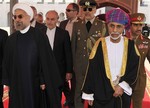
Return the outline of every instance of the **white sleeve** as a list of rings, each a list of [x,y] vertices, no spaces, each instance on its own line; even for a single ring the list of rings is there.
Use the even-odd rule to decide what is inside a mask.
[[[93,95],[95,94],[87,94],[83,92],[82,95],[82,99],[89,100],[94,100]]]
[[[123,80],[120,84],[119,82],[119,86],[123,89],[124,89],[124,91],[127,95],[131,96],[132,94],[132,89],[129,85],[129,84],[124,81]]]

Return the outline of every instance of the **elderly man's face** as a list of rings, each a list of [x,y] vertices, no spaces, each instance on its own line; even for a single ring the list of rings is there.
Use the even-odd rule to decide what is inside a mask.
[[[94,14],[96,13],[96,7],[85,7],[83,6],[82,8],[84,16],[86,20],[90,20],[94,18]]]
[[[122,24],[114,22],[110,22],[109,24],[108,22],[108,30],[110,35],[115,38],[119,36],[119,35],[123,33],[125,26]]]
[[[23,30],[28,26],[30,25],[30,17],[25,11],[20,9],[16,9],[14,15],[13,14],[14,25],[16,30]]]
[[[50,29],[51,29],[55,28],[58,21],[58,14],[56,12],[52,11],[50,13],[49,11],[46,15],[46,26]]]

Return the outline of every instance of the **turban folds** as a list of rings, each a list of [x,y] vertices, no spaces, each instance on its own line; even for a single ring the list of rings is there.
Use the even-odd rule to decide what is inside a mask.
[[[12,10],[13,16],[14,14],[16,9],[20,9],[25,11],[30,17],[30,20],[34,19],[33,18],[33,11],[31,7],[27,4],[23,3],[18,3],[14,5]]]
[[[130,24],[130,20],[128,19],[130,19],[128,14],[121,9],[117,8],[115,9],[113,9],[107,12],[106,15],[106,21],[107,23],[112,22],[114,22],[122,24],[126,26],[126,27]]]

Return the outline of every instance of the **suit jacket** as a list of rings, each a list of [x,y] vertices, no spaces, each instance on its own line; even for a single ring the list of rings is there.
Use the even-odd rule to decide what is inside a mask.
[[[45,25],[40,23],[36,21],[35,28],[37,28],[41,30],[46,29],[46,26]]]
[[[71,44],[69,35],[68,31],[62,29],[58,27],[56,27],[55,35],[54,40],[53,52],[57,63],[59,68],[60,73],[64,81],[65,79],[66,72],[67,73],[72,73],[73,68],[72,70],[73,64],[72,57]],[[44,32],[46,34],[47,29],[45,29]]]
[[[69,20],[67,19],[68,20],[61,21],[59,27],[65,30],[66,27]],[[75,22],[79,21],[80,20],[82,19],[78,18],[77,19]]]
[[[62,20],[59,26],[61,28],[65,30],[67,24],[69,20],[64,20],[63,22]]]
[[[0,80],[1,80],[2,74],[2,66],[3,52],[5,43],[8,36],[8,33],[4,30],[0,29]],[[1,81],[0,82],[1,85]]]
[[[4,108],[3,105],[2,99],[3,95],[3,87],[1,79],[2,81],[2,63],[3,57],[4,47],[6,40],[8,36],[7,32],[1,29],[0,30],[0,108]]]

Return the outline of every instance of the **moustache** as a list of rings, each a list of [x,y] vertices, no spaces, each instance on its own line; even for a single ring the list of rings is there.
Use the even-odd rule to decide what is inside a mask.
[[[23,24],[20,22],[16,22],[16,26],[21,26]]]
[[[114,34],[115,35],[119,35],[121,33],[117,32],[112,32],[111,35]]]
[[[141,30],[137,30],[136,32],[143,32]]]

